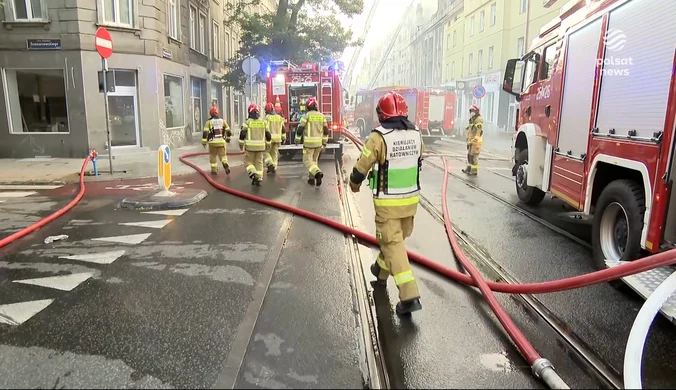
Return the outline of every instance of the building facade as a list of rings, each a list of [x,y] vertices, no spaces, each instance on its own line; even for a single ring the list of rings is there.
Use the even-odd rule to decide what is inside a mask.
[[[238,32],[225,25],[228,4],[237,0],[52,0],[5,0],[0,16],[3,22],[0,28],[0,119],[0,145],[0,157],[15,158],[44,156],[81,158],[93,147],[101,154],[110,147],[112,155],[139,150],[151,150],[164,143],[175,148],[198,140],[210,106],[218,106],[233,126],[241,119],[241,97],[226,89],[218,80],[227,71],[222,64],[237,51]],[[108,60],[108,68],[113,74],[114,91],[108,93],[111,145],[107,141],[104,101],[99,73],[103,63],[95,48],[94,34],[98,27],[105,27],[111,32],[114,53]]]

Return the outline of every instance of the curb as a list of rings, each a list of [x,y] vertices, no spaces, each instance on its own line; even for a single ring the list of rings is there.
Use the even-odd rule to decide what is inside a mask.
[[[21,185],[25,186],[38,185],[61,185],[61,186],[74,183],[75,182],[68,182],[61,180],[47,180],[27,181],[23,180],[5,181],[0,180],[0,185]],[[79,177],[77,182],[79,183]]]
[[[136,210],[156,210],[177,209],[191,206],[199,202],[207,196],[207,192],[204,190],[187,190],[179,195],[184,195],[187,193],[196,192],[195,194],[187,198],[178,199],[163,197],[155,197],[156,194],[135,196],[123,199],[120,204],[121,208]]]

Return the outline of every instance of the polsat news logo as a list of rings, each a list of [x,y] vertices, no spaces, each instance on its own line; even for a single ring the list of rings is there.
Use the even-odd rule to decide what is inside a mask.
[[[597,60],[598,65],[603,65],[600,73],[604,76],[627,76],[631,73],[629,68],[633,65],[633,58],[620,56],[616,57],[611,54],[614,52],[621,52],[627,44],[627,38],[625,34],[622,30],[613,28],[608,30],[604,35],[603,39],[605,50],[605,58]]]

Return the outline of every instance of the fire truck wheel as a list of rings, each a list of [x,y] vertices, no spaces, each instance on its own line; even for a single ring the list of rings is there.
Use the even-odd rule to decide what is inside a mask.
[[[596,204],[593,222],[592,241],[594,265],[599,269],[607,268],[606,261],[631,261],[637,259],[641,252],[641,238],[645,208],[645,198],[643,188],[634,181],[623,179],[611,182],[603,190]],[[613,281],[612,285],[617,286],[622,285],[622,281]]]
[[[537,205],[545,198],[545,192],[537,188],[528,186],[526,183],[527,177],[528,151],[526,148],[520,152],[517,158],[517,161],[519,165],[515,178],[515,182],[517,194],[521,202],[530,205]]]

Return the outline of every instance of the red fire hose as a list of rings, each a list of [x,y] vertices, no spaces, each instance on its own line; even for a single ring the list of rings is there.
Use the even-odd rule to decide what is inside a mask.
[[[13,242],[18,239],[23,237],[58,218],[70,210],[84,197],[86,189],[84,182],[84,173],[90,159],[88,155],[85,159],[81,168],[79,177],[80,183],[80,188],[78,193],[74,199],[65,206],[48,216],[31,225],[0,240],[0,248],[1,248]]]

